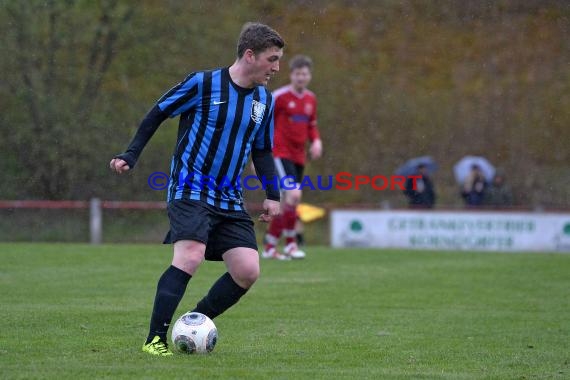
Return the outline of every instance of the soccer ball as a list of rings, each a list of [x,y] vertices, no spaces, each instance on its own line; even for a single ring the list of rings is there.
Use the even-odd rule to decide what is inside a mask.
[[[173,327],[171,336],[174,346],[179,351],[187,354],[200,353],[204,354],[212,351],[216,344],[218,336],[216,327],[213,321],[205,315],[197,312],[187,312],[180,317],[175,323]]]

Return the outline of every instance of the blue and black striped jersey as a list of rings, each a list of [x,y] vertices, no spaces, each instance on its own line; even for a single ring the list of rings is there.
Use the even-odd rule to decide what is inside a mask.
[[[252,149],[263,150],[271,150],[273,142],[273,111],[274,103],[271,93],[263,85],[250,89],[242,88],[232,81],[228,67],[209,71],[194,72],[160,98],[157,103],[158,108],[166,115],[170,117],[180,116],[178,137],[171,163],[171,177],[168,193],[168,201],[179,199],[199,200],[223,209],[232,210],[243,210],[243,198],[241,184],[241,176]]]

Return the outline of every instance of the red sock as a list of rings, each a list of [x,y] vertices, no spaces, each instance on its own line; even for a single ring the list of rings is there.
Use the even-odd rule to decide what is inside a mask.
[[[296,235],[295,226],[297,218],[296,206],[285,205],[283,212],[283,233],[286,239],[286,245],[292,243],[296,243]]]
[[[280,237],[283,232],[283,215],[279,215],[274,217],[270,223],[265,238],[265,249],[266,251],[272,248],[275,248],[278,243]]]

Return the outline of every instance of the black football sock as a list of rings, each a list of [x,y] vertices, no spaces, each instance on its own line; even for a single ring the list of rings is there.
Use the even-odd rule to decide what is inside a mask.
[[[157,289],[150,325],[149,334],[146,343],[149,343],[157,334],[165,343],[167,340],[166,335],[174,313],[183,296],[191,276],[182,270],[171,265],[163,274],[159,280],[157,285]]]
[[[236,283],[228,272],[227,272],[219,278],[209,291],[207,295],[202,299],[192,311],[195,312],[199,312],[206,315],[212,319],[221,314],[236,303],[248,290],[241,287]]]

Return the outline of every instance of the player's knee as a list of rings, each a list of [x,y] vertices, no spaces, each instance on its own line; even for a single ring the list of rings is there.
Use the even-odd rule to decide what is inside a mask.
[[[174,255],[172,264],[177,267],[190,274],[193,275],[196,270],[200,264],[204,261],[205,250],[205,246],[200,243],[196,244],[196,242],[188,243],[176,242],[174,249]]]
[[[302,191],[298,189],[293,189],[295,190],[290,190],[286,192],[286,202],[291,205],[296,206],[300,203],[302,195]]]
[[[183,270],[184,270],[188,273],[193,274],[199,266],[204,260],[204,255],[200,256],[199,254],[194,254],[187,257],[187,258],[182,265],[183,265]]]
[[[251,263],[242,266],[235,271],[234,276],[234,280],[239,285],[245,289],[249,288],[256,282],[260,275],[260,268],[258,264]]]

